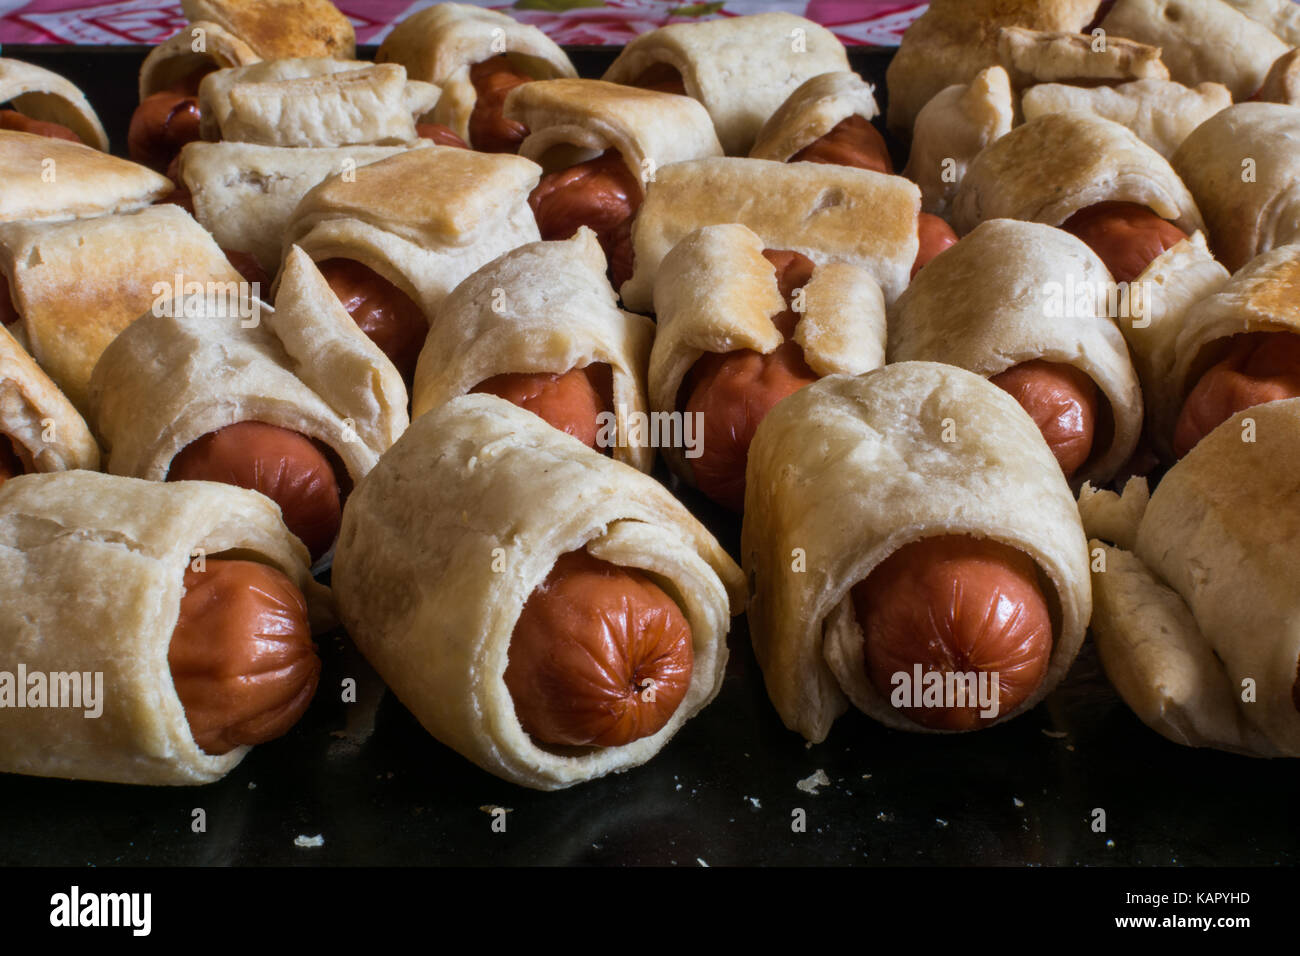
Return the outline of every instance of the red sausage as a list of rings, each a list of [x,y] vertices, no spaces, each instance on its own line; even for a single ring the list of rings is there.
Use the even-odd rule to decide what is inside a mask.
[[[890,174],[894,171],[888,149],[882,136],[869,121],[860,116],[853,115],[840,122],[831,130],[792,156],[789,162],[811,162],[854,167]]]
[[[6,275],[0,271],[0,322],[7,327],[19,321],[21,317],[12,301],[9,283]]]
[[[429,139],[438,145],[469,149],[468,145],[452,130],[445,125],[433,123],[422,123],[415,125],[418,137]]]
[[[638,88],[679,95],[687,95],[683,79],[680,73],[676,68],[665,62],[654,63],[644,71],[630,85]]]
[[[1233,336],[1229,341],[1227,354],[1204,373],[1186,399],[1175,427],[1174,450],[1179,458],[1188,453],[1202,438],[1237,412],[1264,403],[1300,396],[1300,335],[1288,332],[1256,332]]]
[[[509,92],[524,83],[531,82],[533,78],[515,69],[507,57],[503,55],[471,65],[470,80],[478,95],[469,120],[469,137],[473,148],[480,151],[514,153],[528,134],[527,126],[504,117],[504,103]]]
[[[1011,394],[1035,421],[1067,478],[1071,477],[1091,456],[1098,411],[1098,390],[1091,378],[1071,365],[1040,360],[1034,360],[1018,364],[991,378],[991,382]]]
[[[169,644],[168,660],[172,677],[194,739],[205,752],[218,756],[243,745],[257,745],[280,737],[298,722],[314,695],[322,666],[311,637],[306,604],[302,593],[286,575],[276,569],[251,561],[210,559],[201,573],[187,567],[179,617]]]
[[[164,91],[145,98],[132,116],[128,133],[128,151],[131,159],[163,173],[185,144],[200,140],[200,114],[197,98]]]
[[[318,267],[339,300],[361,329],[393,363],[406,382],[411,382],[419,355],[428,332],[428,323],[419,306],[391,282],[360,262],[336,258],[318,262]]]
[[[631,261],[631,221],[642,200],[641,185],[616,150],[610,149],[593,159],[543,176],[530,195],[529,200],[542,238],[547,241],[569,239],[581,225],[586,225],[595,232],[608,260],[618,267],[614,269],[616,286],[624,263]]]
[[[867,677],[886,700],[895,691],[894,674],[914,676],[914,665],[920,664],[923,672],[951,673],[988,672],[998,687],[997,714],[981,717],[981,706],[900,707],[901,712],[916,723],[933,729],[971,730],[1011,711],[1036,691],[1047,670],[1052,648],[1052,627],[1047,604],[1038,586],[1034,563],[1022,552],[994,541],[961,535],[948,535],[923,539],[900,548],[851,590],[854,609],[863,634]]]
[[[269,296],[271,281],[270,277],[253,254],[244,251],[222,248],[223,252],[230,263],[248,283],[259,283],[261,296],[265,301]]]
[[[255,421],[243,421],[211,432],[193,441],[174,458],[166,480],[212,480],[258,491],[279,504],[286,527],[305,543],[314,561],[327,551],[337,535],[341,518],[341,496],[338,480],[328,459],[308,438],[290,430]]]
[[[192,194],[183,182],[179,172],[180,153],[171,159],[165,174],[174,184],[174,190],[158,200],[156,204],[175,204],[189,212],[191,216],[195,215]]]
[[[61,124],[33,119],[13,110],[0,110],[0,129],[23,132],[80,143],[81,139],[69,128]]]
[[[1079,210],[1059,227],[1074,235],[1090,247],[1105,264],[1117,282],[1131,282],[1160,254],[1188,237],[1183,231],[1142,205],[1122,202],[1104,202]]]
[[[941,217],[922,212],[918,216],[918,230],[919,248],[911,270],[910,277],[915,278],[916,274],[935,257],[949,247],[957,243],[958,238],[950,226]]]
[[[9,479],[25,474],[27,470],[11,439],[0,433],[0,487]]]
[[[505,678],[520,724],[537,742],[558,746],[620,746],[658,732],[673,715],[689,688],[693,664],[692,631],[680,607],[644,573],[595,559],[582,550],[561,555],[544,582],[532,592],[513,630]]]
[[[609,401],[602,398],[595,379],[596,366],[572,369],[562,374],[536,373],[507,373],[494,376],[480,383],[471,391],[494,394],[537,415],[555,428],[577,438],[589,447],[596,449],[599,430],[597,414],[609,410]]]

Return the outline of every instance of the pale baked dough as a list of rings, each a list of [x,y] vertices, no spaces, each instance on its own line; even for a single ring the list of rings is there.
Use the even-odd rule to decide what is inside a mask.
[[[84,420],[58,388],[7,330],[0,328],[0,436],[9,437],[28,471],[47,472],[75,469],[98,470],[100,458],[99,449]]]
[[[1061,681],[1079,651],[1091,610],[1087,546],[1074,500],[1057,463],[1030,416],[1004,391],[962,368],[926,362],[904,362],[858,376],[830,376],[785,398],[761,422],[749,453],[745,501],[764,505],[746,509],[742,535],[742,561],[753,591],[748,612],[750,632],[769,695],[786,726],[813,742],[824,741],[835,718],[852,704],[892,728],[926,732],[899,712],[869,682],[863,658],[863,639],[852,608],[850,589],[901,546],[933,535],[960,534],[993,539],[1022,551],[1036,563],[1051,616],[1054,638],[1047,672],[1035,692],[996,721],[1005,721],[1035,706]]]
[[[850,71],[845,48],[829,30],[806,19],[782,11],[690,23],[676,23],[639,35],[626,45],[602,78],[615,83],[634,84],[648,68],[662,62],[675,68],[681,75],[687,95],[701,102],[712,118],[720,142],[728,155],[746,155],[762,127],[800,85],[817,74]]]
[[[656,278],[654,300],[658,328],[650,358],[650,402],[655,413],[686,412],[678,404],[680,387],[692,366],[706,353],[723,353],[743,349],[769,355],[784,341],[772,318],[787,308],[772,266],[763,255],[764,241],[743,225],[721,224],[698,229],[676,245],[664,259]],[[864,373],[885,364],[885,301],[879,286],[865,270],[847,263],[831,263],[817,267],[802,293],[802,310],[792,338],[801,346],[806,363],[819,375]],[[662,451],[673,472],[694,487],[694,472],[683,448],[666,446]]]
[[[199,88],[200,127],[204,138],[293,147],[323,147],[357,145],[393,145],[413,142],[417,137],[415,120],[433,108],[440,91],[433,84],[408,79],[404,68],[396,64],[373,64],[329,58],[305,58],[268,61],[217,71],[203,78]]]
[[[520,146],[519,154],[539,164],[548,173],[597,156],[610,148],[617,150],[638,183],[645,184],[662,167],[679,161],[723,155],[709,117],[701,105],[690,98],[634,88],[596,80],[560,79],[526,83],[511,92],[505,104],[505,116],[523,123],[530,131]]]
[[[1259,756],[1300,756],[1300,717],[1292,698],[1300,655],[1300,610],[1295,568],[1300,567],[1300,511],[1296,507],[1295,476],[1300,466],[1300,400],[1288,399],[1243,410],[1215,429],[1165,475],[1145,507],[1130,508],[1132,553],[1094,540],[1091,546],[1104,548],[1104,570],[1093,570],[1095,606],[1091,629],[1107,674],[1123,698],[1148,726],[1177,743]],[[1090,535],[1103,536],[1093,513],[1117,496],[1103,491],[1081,506]],[[1125,488],[1124,498],[1146,493],[1144,484]],[[1254,700],[1246,700],[1248,681],[1252,683]]]
[[[83,143],[101,151],[107,151],[109,144],[105,131],[93,107],[77,87],[61,76],[43,68],[14,59],[0,58],[0,105],[12,101],[13,109],[33,119],[61,124],[76,134]]]
[[[1007,72],[1000,66],[991,66],[977,74],[968,84],[951,86],[939,92],[920,111],[916,117],[908,163],[902,174],[917,183],[922,192],[922,207],[925,212],[943,217],[948,215],[952,200],[974,157],[986,147],[1008,133],[1015,122],[1015,101]]]
[[[998,53],[1001,64],[1007,71],[1015,88],[1020,89],[1044,82],[1124,82],[1142,79],[1169,80],[1169,71],[1161,61],[1159,48],[1116,36],[1103,38],[1089,34],[1035,30],[1018,27],[1005,27],[998,34]]]
[[[260,61],[261,57],[245,42],[217,23],[202,20],[193,23],[168,39],[152,48],[141,67],[139,79],[139,94],[142,101],[151,94],[166,90],[174,84],[185,80],[201,69],[211,66],[222,69],[246,66]]]
[[[1300,49],[1292,49],[1274,62],[1254,98],[1259,101],[1288,104],[1293,106],[1300,105]]]
[[[1171,78],[1190,87],[1208,81],[1224,83],[1237,101],[1247,99],[1259,88],[1271,64],[1289,48],[1266,27],[1221,0],[1117,0],[1100,25],[1109,37],[1122,37],[1159,47]]]
[[[0,167],[4,172],[4,185],[0,192],[0,222],[62,220],[126,212],[147,206],[173,189],[170,180],[144,166],[106,154],[89,146],[23,132],[0,130]]]
[[[888,361],[926,361],[948,363],[989,378],[1021,363],[1039,359],[1073,366],[1094,381],[1102,399],[1095,440],[1105,439],[1107,418],[1111,425],[1108,444],[1096,446],[1071,482],[1107,482],[1130,457],[1142,432],[1143,396],[1124,341],[1110,307],[1118,303],[1112,278],[1102,261],[1079,239],[1051,226],[1005,219],[987,221],[924,268],[889,312]]]
[[[831,131],[841,122],[853,116],[869,121],[880,113],[874,97],[874,88],[852,71],[835,71],[812,77],[795,89],[785,101],[762,126],[749,153],[749,157],[786,162],[797,153]]]
[[[1024,91],[1021,102],[1024,118],[1030,120],[1045,114],[1072,111],[1087,112],[1118,123],[1130,129],[1144,142],[1168,160],[1187,136],[1205,120],[1231,105],[1231,94],[1223,84],[1206,82],[1192,89],[1170,80],[1144,79],[1115,86],[1083,87],[1052,83],[1041,84]]]
[[[1210,247],[1228,269],[1234,272],[1255,256],[1300,238],[1300,158],[1295,147],[1300,134],[1300,107],[1271,103],[1239,103],[1211,117],[1186,138],[1170,161],[1197,200],[1205,216]]]
[[[250,252],[268,274],[274,275],[280,264],[282,239],[298,203],[308,191],[331,176],[393,156],[407,149],[433,145],[423,138],[410,146],[363,146],[308,148],[279,147],[229,142],[195,142],[187,144],[180,154],[179,173],[182,184],[190,191],[195,218],[208,230],[223,249]]]
[[[699,227],[736,222],[754,231],[767,247],[800,252],[819,266],[840,261],[864,268],[880,286],[889,303],[906,287],[920,245],[916,234],[921,195],[917,187],[903,178],[850,167],[809,163],[787,163],[744,158],[714,158],[674,164],[659,170],[634,221],[632,235],[635,256],[633,276],[619,289],[626,308],[645,313],[653,309],[653,288],[660,263],[673,246]]]
[[[311,579],[305,549],[286,529],[273,502],[256,492],[209,482],[154,483],[84,471],[16,477],[0,487],[0,669],[15,675],[20,663],[29,672],[102,674],[102,714],[87,718],[84,708],[0,708],[0,771],[144,785],[196,785],[219,780],[242,760],[250,748],[241,746],[222,756],[207,755],[195,742],[171,677],[167,651],[179,615],[184,573],[198,548],[209,558],[231,550],[284,572],[305,595],[315,632],[326,629],[332,620],[328,590]]]
[[[1278,37],[1291,46],[1300,46],[1300,9],[1293,0],[1223,0],[1229,5],[1254,20],[1262,24]]]
[[[657,481],[588,448],[506,401],[491,395],[466,395],[418,418],[354,491],[345,510],[332,580],[340,615],[354,641],[398,697],[432,735],[490,773],[524,786],[551,791],[637,766],[652,758],[682,726],[715,696],[722,685],[730,617],[744,609],[745,589],[741,572],[705,528]],[[526,599],[545,578],[559,555],[585,547],[595,558],[644,571],[678,603],[693,631],[694,666],[686,696],[661,731],[623,746],[594,748],[539,747],[520,726],[504,677],[512,632]]]
[[[595,363],[607,364],[611,371],[616,433],[610,452],[615,459],[648,473],[654,462],[654,446],[631,441],[627,416],[646,414],[646,372],[655,326],[649,318],[620,310],[606,276],[606,260],[593,232],[584,226],[569,240],[530,243],[513,250],[486,264],[458,285],[439,306],[417,363],[412,390],[412,416],[417,417],[471,390],[490,377],[508,373],[563,373]]]
[[[397,286],[431,317],[443,298],[470,273],[513,247],[541,239],[527,198],[541,176],[541,169],[529,160],[513,155],[480,153],[460,148],[436,146],[409,151],[325,180],[306,194],[295,210],[284,234],[284,248],[297,243],[317,262],[336,257],[358,260]]]
[[[954,198],[952,226],[963,236],[984,220],[999,218],[1019,219],[1058,226],[1078,211],[1101,202],[1118,201],[1143,205],[1189,234],[1205,227],[1191,192],[1162,156],[1122,125],[1085,112],[1048,113],[1020,125],[981,152],[971,164]]]
[[[182,10],[191,23],[203,21],[215,22],[247,44],[259,56],[266,60],[301,57],[329,56],[341,59],[352,59],[355,55],[355,34],[349,19],[329,0],[181,0]]]
[[[163,204],[130,213],[59,223],[0,223],[0,272],[7,276],[26,345],[34,358],[80,411],[86,412],[89,380],[96,361],[110,342],[159,298],[158,286],[170,289],[180,275],[182,282],[238,282],[243,280],[207,232],[177,205]]]

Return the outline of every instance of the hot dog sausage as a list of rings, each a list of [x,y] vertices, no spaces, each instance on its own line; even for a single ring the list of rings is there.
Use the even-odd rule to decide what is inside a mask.
[[[761,421],[779,401],[819,378],[805,362],[801,346],[791,340],[799,315],[789,308],[772,319],[786,340],[769,355],[747,350],[705,354],[696,362],[683,383],[687,396],[684,412],[704,416],[700,455],[689,462],[697,485],[706,496],[736,512],[743,511],[746,466],[749,446]],[[789,304],[795,289],[804,286],[813,272],[813,263],[799,253],[765,249],[764,254],[774,265],[779,288]]]
[[[360,328],[388,357],[408,384],[412,381],[416,363],[428,332],[428,323],[419,306],[391,282],[360,262],[337,258],[318,262],[318,267],[339,300]]]
[[[268,297],[271,284],[270,277],[253,254],[239,250],[227,249],[223,247],[222,250],[230,264],[235,268],[248,283],[257,283],[260,287],[260,293],[263,298]]]
[[[1018,364],[991,378],[991,382],[1011,394],[1035,421],[1068,479],[1085,463],[1091,454],[1098,411],[1098,394],[1096,385],[1088,375],[1068,364],[1036,360]]]
[[[196,743],[209,754],[221,755],[242,745],[257,745],[280,737],[299,721],[315,693],[322,665],[311,637],[306,604],[301,591],[281,571],[252,561],[210,559],[202,572],[187,567],[179,617],[170,641],[168,657],[172,678]]]
[[[599,430],[597,417],[600,412],[609,410],[609,398],[603,398],[597,385],[595,372],[597,365],[576,368],[562,374],[536,373],[507,373],[494,376],[481,382],[472,391],[494,394],[532,412],[557,429],[577,438],[589,447],[596,449]],[[607,376],[609,367],[604,366]]]
[[[1174,450],[1180,458],[1189,452],[1202,438],[1237,412],[1259,404],[1300,396],[1300,335],[1288,332],[1257,332],[1232,336],[1226,355],[1203,374],[1186,399],[1175,427]]]
[[[888,149],[882,136],[869,121],[860,116],[854,115],[843,120],[828,132],[792,156],[790,162],[812,162],[861,168],[892,175],[894,169]]]
[[[915,278],[916,274],[935,257],[958,241],[958,237],[946,221],[935,215],[922,212],[918,214],[918,229],[919,249],[911,270],[910,277]]]
[[[643,89],[679,95],[687,95],[682,77],[678,69],[665,62],[658,62],[647,68],[631,85]]]
[[[185,144],[200,139],[200,114],[197,98],[164,91],[145,98],[132,116],[128,132],[128,151],[131,159],[163,173]]]
[[[532,77],[517,70],[504,54],[472,65],[470,69],[470,79],[477,95],[469,122],[470,143],[475,150],[495,153],[499,152],[514,153],[528,134],[526,125],[504,117],[504,103],[509,92],[518,86],[531,81]]]
[[[1052,627],[1046,602],[1038,586],[1034,563],[1022,552],[997,542],[956,534],[923,539],[900,548],[851,590],[855,613],[863,634],[867,676],[880,694],[888,699],[897,686],[892,676],[902,673],[914,678],[914,665],[920,664],[923,672],[958,673],[989,672],[990,691],[995,674],[998,691],[997,714],[982,717],[976,700],[966,706],[900,707],[901,712],[915,722],[934,729],[970,730],[1009,712],[1034,692],[1046,673],[1052,646]]]
[[[0,487],[9,479],[25,474],[27,470],[12,441],[8,437],[0,432]]]
[[[23,132],[81,143],[81,139],[69,128],[58,123],[33,119],[13,110],[0,110],[0,129]]]
[[[337,535],[341,518],[341,497],[338,479],[328,459],[307,437],[287,429],[255,421],[244,421],[218,429],[193,441],[174,458],[166,480],[211,480],[255,490],[274,500],[281,509],[286,527],[306,545],[314,561],[327,551]]]
[[[528,198],[542,237],[546,241],[569,239],[582,224],[594,230],[612,268],[616,287],[630,275],[631,247],[630,221],[642,201],[641,186],[618,152],[610,149],[593,159],[543,176]],[[627,274],[620,277],[624,262],[628,262]]]
[[[8,326],[20,320],[21,316],[18,312],[12,301],[9,283],[6,275],[0,272],[0,321],[3,325]]]
[[[1131,282],[1160,254],[1188,237],[1183,231],[1142,205],[1122,202],[1104,202],[1079,210],[1059,227],[1074,235],[1090,247],[1108,268],[1117,282]]]
[[[428,139],[439,145],[461,148],[469,148],[467,144],[452,130],[445,125],[433,123],[420,123],[416,125],[417,136]]]
[[[180,157],[178,153],[169,164],[165,174],[172,182],[175,188],[165,196],[157,200],[157,204],[175,204],[189,212],[191,216],[195,215],[192,194],[182,181],[179,172],[179,163]]]
[[[671,718],[689,687],[693,663],[692,632],[688,621],[673,600],[644,573],[595,559],[583,550],[560,555],[546,580],[532,592],[513,630],[505,678],[521,726],[540,743],[561,746],[620,746],[658,732]]]

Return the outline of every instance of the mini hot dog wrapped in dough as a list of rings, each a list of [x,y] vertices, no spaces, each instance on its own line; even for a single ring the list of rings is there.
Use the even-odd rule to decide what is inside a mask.
[[[1123,337],[1108,310],[1120,302],[1103,262],[1083,242],[1056,228],[1013,220],[987,220],[923,270],[890,310],[888,360],[942,362],[973,371],[1009,391],[1038,424],[1068,480],[1107,482],[1130,456],[1140,436],[1143,416],[1142,393]]]
[[[919,731],[969,730],[1010,719],[1037,704],[1064,678],[1082,643],[1091,608],[1087,547],[1074,500],[1055,460],[1029,416],[1003,391],[962,368],[906,361],[858,376],[829,376],[779,403],[760,425],[750,450],[745,500],[763,505],[745,510],[741,556],[753,592],[747,618],[769,696],[786,725],[815,743],[825,739],[835,718],[852,705],[892,728]]]
[[[401,63],[412,78],[438,85],[443,94],[427,119],[448,128],[474,149],[491,152],[514,152],[528,133],[528,127],[503,115],[504,101],[512,89],[535,80],[577,77],[577,73],[565,52],[536,27],[519,23],[504,13],[465,4],[438,3],[406,18],[390,32],[375,55],[378,63]]]
[[[182,283],[237,282],[242,279],[213,240],[185,211],[173,205],[158,205],[130,213],[66,222],[0,224],[0,279],[6,280],[18,320],[10,329],[75,406],[85,413],[90,374],[99,356],[116,335],[159,299],[159,289],[172,289],[179,278]]]
[[[471,391],[486,391],[511,400],[588,445],[644,472],[651,471],[655,449],[641,422],[630,432],[631,423],[646,416],[646,369],[655,332],[651,319],[620,310],[605,275],[605,260],[592,230],[582,226],[570,240],[526,244],[488,263],[460,284],[442,303],[420,354],[412,392],[412,416],[417,417]]]
[[[658,170],[633,224],[634,272],[619,290],[626,308],[645,313],[654,309],[653,292],[659,266],[670,250],[689,234],[704,226],[737,223],[751,229],[768,248],[797,252],[818,265],[841,261],[864,269],[879,285],[890,303],[904,290],[923,250],[919,232],[920,193],[916,186],[899,176],[823,163],[785,163],[745,158],[714,158],[676,163]]]
[[[374,64],[328,58],[278,59],[218,71],[203,78],[198,94],[202,137],[277,146],[326,147],[357,145],[390,145],[413,142],[418,136],[416,120],[434,107],[440,92],[433,84],[408,79],[404,68],[396,64]]]
[[[1160,59],[1160,48],[1116,36],[1101,37],[1086,33],[1035,30],[1010,25],[999,30],[997,44],[999,61],[1009,74],[1013,88],[1019,91],[1040,83],[1057,82],[1093,87],[1102,83],[1119,83],[1143,79],[1169,79],[1169,71]]]
[[[73,84],[61,76],[43,68],[14,59],[0,58],[0,107],[0,129],[18,130],[72,140],[105,152],[109,145],[107,135],[94,109],[81,91]]]
[[[1104,558],[1093,565],[1094,611],[1091,628],[1105,672],[1123,699],[1148,726],[1177,743],[1263,757],[1300,756],[1300,642],[1297,570],[1300,565],[1300,525],[1295,479],[1300,463],[1300,401],[1290,398],[1240,412],[1215,429],[1165,475],[1149,500],[1145,479],[1131,479],[1121,496],[1085,487],[1078,502],[1094,549]]]
[[[985,220],[1003,218],[1044,223],[1077,235],[1097,253],[1118,282],[1130,282],[1159,254],[1205,225],[1190,192],[1166,160],[1128,128],[1089,113],[1048,113],[1020,125],[982,151],[972,163],[954,198],[952,222],[962,236]]]
[[[594,229],[611,266],[616,287],[631,275],[631,220],[642,203],[646,183],[655,177],[660,167],[687,160],[723,155],[706,110],[689,98],[591,80],[561,79],[526,84],[510,94],[505,105],[505,117],[523,123],[530,131],[519,148],[519,154],[539,164],[545,172],[529,199],[543,240],[568,239],[582,224]]]
[[[509,155],[490,155],[457,148],[436,146],[416,149],[326,179],[308,193],[297,206],[284,234],[285,249],[298,244],[317,264],[347,309],[409,382],[432,316],[443,298],[473,271],[510,249],[541,238],[527,200],[542,171],[529,160]]]
[[[227,301],[172,300],[169,308],[143,314],[104,352],[91,379],[92,418],[106,453],[108,472],[158,481],[199,479],[224,482],[261,491],[279,504],[286,526],[304,542],[315,562],[327,554],[336,537],[343,498],[407,426],[406,391],[394,367],[346,314],[306,254],[292,249],[282,279],[276,309],[255,302],[258,311],[231,309]]]
[[[692,23],[675,23],[640,35],[627,44],[602,78],[612,82],[686,95],[701,102],[708,112],[727,156],[747,155],[762,127],[800,85],[815,75],[850,70],[844,46],[829,30],[804,18],[780,11]]]
[[[342,618],[355,642],[393,691],[430,733],[484,769],[511,782],[551,791],[643,764],[719,692],[723,675],[730,617],[743,609],[745,589],[740,571],[713,538],[664,487],[649,477],[590,449],[508,402],[492,395],[466,395],[419,417],[358,486],[347,506],[332,578]]]
[[[804,161],[848,165],[890,174],[894,171],[886,143],[870,121],[879,114],[873,87],[851,71],[837,71],[814,76],[799,86],[762,126],[748,155],[752,158],[789,162]]]
[[[282,735],[298,720],[312,698],[321,666],[311,636],[333,624],[329,592],[310,577],[305,549],[287,532],[270,500],[253,492],[211,483],[160,484],[81,471],[19,477],[0,486],[0,669],[9,679],[0,678],[0,771],[146,785],[194,785],[217,781],[241,761],[252,745]],[[28,706],[15,706],[20,693]]]
[[[664,259],[656,279],[655,300],[658,328],[650,358],[650,393],[653,412],[682,418],[684,438],[689,433],[693,443],[665,446],[662,453],[677,476],[737,513],[743,506],[746,458],[755,429],[775,403],[828,373],[861,374],[884,364],[885,302],[879,286],[865,270],[843,262],[816,266],[804,257],[782,250],[767,250],[755,232],[738,224],[707,226],[685,237]]]

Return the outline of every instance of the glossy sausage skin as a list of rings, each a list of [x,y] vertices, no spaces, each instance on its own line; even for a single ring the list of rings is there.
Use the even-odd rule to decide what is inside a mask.
[[[7,326],[19,321],[21,317],[13,303],[11,296],[10,287],[7,276],[0,272],[0,323]]]
[[[321,667],[311,635],[306,604],[301,591],[281,571],[252,561],[209,559],[204,571],[186,570],[179,618],[169,645],[168,660],[174,684],[195,741],[206,753],[220,756],[242,745],[256,745],[281,737],[301,718],[316,691]]]
[[[128,151],[131,159],[161,173],[167,170],[172,161],[186,144],[200,139],[200,115],[197,98],[164,91],[145,98],[132,116],[128,133]]]
[[[258,283],[260,296],[264,300],[268,300],[271,284],[271,278],[253,254],[239,250],[227,249],[223,247],[222,250],[230,264],[235,268],[248,283]]]
[[[368,267],[354,260],[336,258],[318,262],[318,267],[338,299],[364,333],[385,353],[408,384],[412,381],[416,364],[428,332],[428,323],[419,306],[391,282]]]
[[[772,319],[786,340],[769,355],[745,349],[726,353],[707,353],[699,358],[684,381],[686,414],[702,414],[703,427],[699,457],[687,460],[699,490],[709,498],[738,513],[743,510],[748,450],[760,422],[779,401],[819,378],[805,362],[802,349],[792,338],[799,315],[789,308]],[[780,250],[765,250],[764,254],[774,266],[779,287],[788,305],[796,289],[805,285],[813,272],[813,263],[801,254]]]
[[[679,95],[687,95],[682,76],[676,68],[665,62],[661,62],[651,65],[629,85],[643,89]]]
[[[1047,604],[1037,584],[1034,562],[1020,551],[997,542],[960,535],[946,535],[915,541],[899,549],[852,589],[852,603],[863,635],[867,677],[886,700],[896,690],[893,675],[903,673],[911,679],[918,662],[924,672],[979,672],[997,673],[998,713],[983,717],[977,701],[966,707],[900,707],[900,711],[912,721],[932,729],[971,730],[1011,711],[1037,689],[1047,670],[1052,648],[1052,628]]]
[[[921,212],[918,216],[918,230],[919,248],[909,276],[913,279],[921,269],[944,250],[957,243],[958,238],[950,226],[941,218],[932,214]]]
[[[596,366],[568,370],[561,374],[539,373],[504,373],[483,381],[472,390],[496,395],[537,415],[553,427],[578,439],[591,448],[596,449],[599,430],[597,417],[601,412],[610,410],[608,399],[602,397],[595,375]]]
[[[521,726],[539,743],[560,746],[620,746],[658,732],[673,715],[689,688],[694,659],[690,624],[673,600],[644,573],[595,559],[582,550],[560,555],[545,581],[532,592],[513,630],[505,679]]]
[[[69,128],[58,123],[33,119],[13,110],[0,110],[0,130],[6,130],[23,132],[80,143],[81,139]]]
[[[336,537],[341,519],[341,496],[338,480],[328,459],[310,440],[297,432],[260,422],[246,420],[207,434],[190,443],[173,459],[167,480],[209,480],[255,490],[272,499],[280,507],[286,527],[306,545],[314,561],[327,551]]]
[[[1097,419],[1099,397],[1097,387],[1088,375],[1068,364],[1034,360],[1016,365],[991,378],[991,382],[1011,394],[1034,420],[1068,479],[1087,461],[1091,454]]]
[[[471,147],[475,150],[496,153],[514,153],[528,134],[527,126],[504,117],[504,105],[507,95],[516,87],[532,81],[532,77],[514,68],[505,54],[471,65],[470,79],[477,95],[468,126]]]
[[[1080,210],[1059,227],[1075,235],[1091,248],[1107,267],[1117,282],[1131,282],[1160,254],[1188,237],[1183,231],[1140,204],[1120,202],[1104,202]]]
[[[843,120],[828,132],[792,156],[789,162],[812,162],[861,168],[887,174],[893,174],[893,164],[886,144],[882,136],[869,121],[860,116],[854,115]]]
[[[623,263],[631,263],[631,221],[642,200],[642,186],[616,150],[610,149],[595,158],[543,176],[530,195],[529,200],[542,239],[548,241],[568,239],[584,224],[594,231],[615,274],[615,287],[620,284],[619,275],[624,269]],[[623,282],[632,271],[628,267]]]
[[[417,136],[428,139],[438,145],[460,148],[470,148],[453,130],[443,124],[429,123],[418,123],[416,127]]]
[[[1300,335],[1288,332],[1254,332],[1234,336],[1229,340],[1227,353],[1203,374],[1186,399],[1175,427],[1173,448],[1179,458],[1188,453],[1202,438],[1237,412],[1263,403],[1300,396]]]

